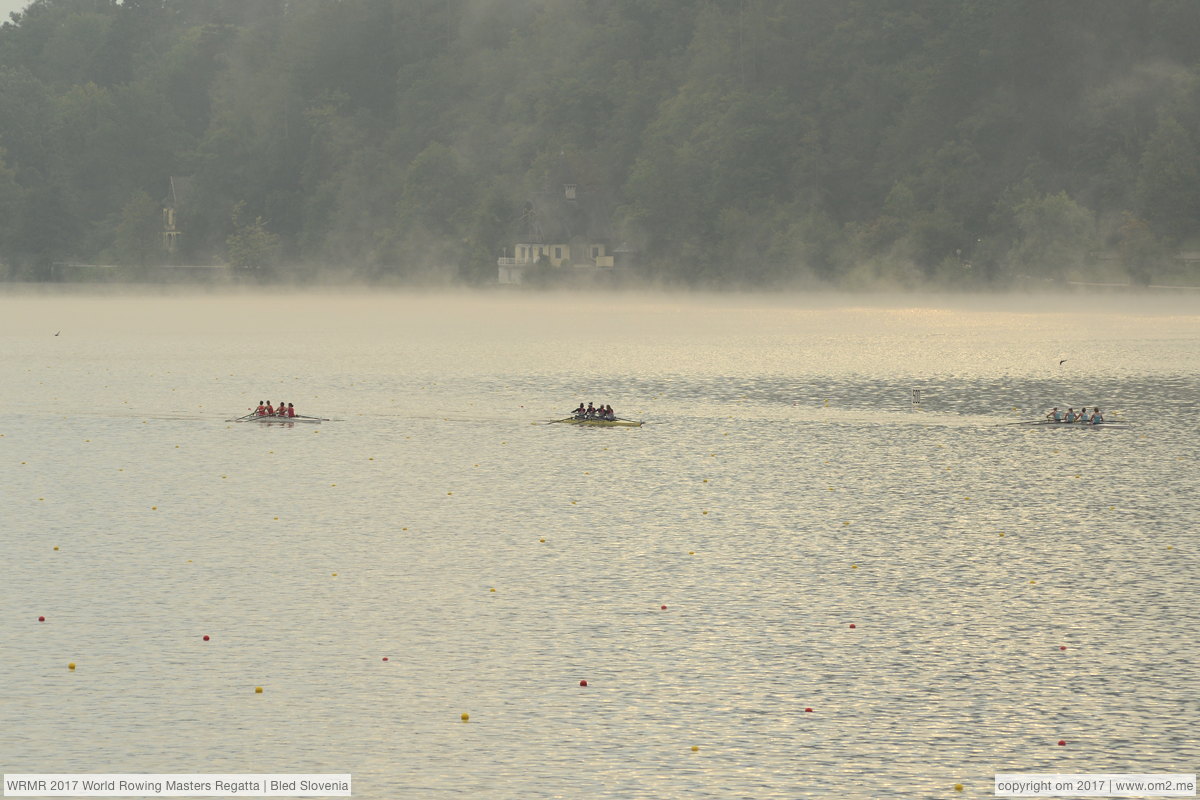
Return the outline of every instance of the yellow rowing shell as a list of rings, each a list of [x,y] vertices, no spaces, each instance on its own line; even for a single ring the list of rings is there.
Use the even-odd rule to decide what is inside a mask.
[[[559,419],[557,422],[568,424],[603,427],[639,427],[643,425],[642,421],[619,420],[609,420],[590,418],[572,418]]]

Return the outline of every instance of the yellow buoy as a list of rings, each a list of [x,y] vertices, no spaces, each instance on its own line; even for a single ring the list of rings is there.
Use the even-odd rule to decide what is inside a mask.
[[[855,564],[850,566],[852,567],[850,568],[854,569],[858,569],[858,566]]]
[[[962,784],[955,784],[954,789],[959,792],[963,791],[963,787],[964,788]]]
[[[541,538],[540,537],[539,542],[544,543],[546,540],[543,538]]]
[[[706,510],[705,510],[701,512],[703,515],[707,515],[709,512]]]
[[[694,744],[691,748],[691,749],[693,752],[697,752],[699,748],[695,745]]]
[[[259,694],[263,693],[263,687],[259,686],[255,688],[255,694]]]
[[[54,546],[53,549],[54,551],[58,551],[59,549],[59,547],[58,546]]]
[[[496,589],[494,588],[490,588],[490,592],[496,592]]]
[[[73,661],[68,664],[68,669],[70,670],[74,670],[76,669],[76,665]]]
[[[469,715],[466,711],[461,714],[461,721],[465,723],[469,721]]]

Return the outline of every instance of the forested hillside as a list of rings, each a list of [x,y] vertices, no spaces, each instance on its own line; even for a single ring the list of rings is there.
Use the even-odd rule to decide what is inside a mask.
[[[1200,3],[1190,0],[208,0],[38,0],[0,28],[0,259],[14,278],[47,278],[51,262],[68,260],[143,266],[164,261],[162,209],[171,176],[180,180],[178,263],[274,263],[280,280],[332,267],[354,277],[490,282],[527,198],[569,166],[574,180],[612,196],[614,236],[638,251],[638,269],[646,279],[717,286],[1005,285],[1022,276],[1145,281],[1189,277],[1177,256],[1200,234]]]

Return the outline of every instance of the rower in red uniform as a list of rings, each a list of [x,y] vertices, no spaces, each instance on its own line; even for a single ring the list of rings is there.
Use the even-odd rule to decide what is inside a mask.
[[[289,402],[287,405],[287,417],[291,418],[296,416],[296,414],[292,403]]]
[[[266,409],[263,401],[260,401],[256,410],[256,414],[259,416],[264,416],[266,413]]]
[[[286,409],[285,405],[282,400],[276,410],[276,416],[285,417],[286,415]]]
[[[274,415],[275,411],[271,401],[267,401],[265,414],[269,416]]]

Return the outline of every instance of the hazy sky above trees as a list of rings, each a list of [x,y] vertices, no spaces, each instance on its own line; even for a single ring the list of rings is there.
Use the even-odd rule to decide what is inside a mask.
[[[26,7],[28,0],[0,0],[0,15],[4,19],[8,19],[10,13],[23,10]]]

